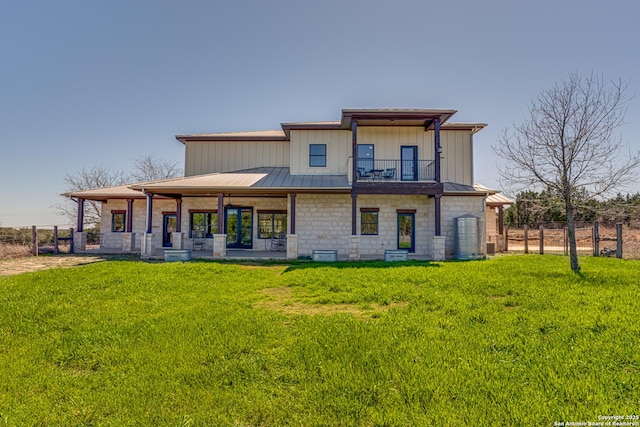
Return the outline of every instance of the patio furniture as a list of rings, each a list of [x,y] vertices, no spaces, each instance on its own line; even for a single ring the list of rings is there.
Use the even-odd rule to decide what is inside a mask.
[[[193,240],[193,250],[196,250],[201,251],[205,250],[206,240],[207,239],[201,238],[197,238]]]
[[[357,170],[357,174],[359,178],[371,178],[371,172],[366,170],[365,168],[358,167]]]
[[[382,175],[384,179],[394,179],[395,177],[396,168],[387,168]]]
[[[283,232],[279,233],[279,234],[277,239],[272,239],[271,241],[271,245],[270,250],[273,251],[285,251],[287,246],[286,241],[286,233]]]

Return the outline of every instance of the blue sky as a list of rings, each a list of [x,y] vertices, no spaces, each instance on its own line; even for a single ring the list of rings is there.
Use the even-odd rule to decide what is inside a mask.
[[[86,166],[101,165],[116,169],[131,169],[135,159],[146,154],[183,162],[183,146],[173,138],[175,134],[266,129],[277,129],[281,122],[339,120],[341,108],[451,108],[459,110],[452,120],[489,123],[475,138],[475,180],[488,186],[498,187],[497,159],[490,148],[505,127],[526,117],[528,101],[572,72],[630,80],[629,95],[640,91],[639,27],[640,3],[631,0],[589,1],[460,1],[438,2],[403,0],[389,2],[376,0],[168,1],[44,1],[4,1],[0,8],[0,124],[1,136],[0,173],[1,189],[0,222],[1,226],[62,225],[67,222],[51,208],[65,189],[64,176]],[[629,106],[626,125],[619,131],[634,151],[640,149],[640,98],[636,97]],[[625,191],[640,191],[640,186]]]

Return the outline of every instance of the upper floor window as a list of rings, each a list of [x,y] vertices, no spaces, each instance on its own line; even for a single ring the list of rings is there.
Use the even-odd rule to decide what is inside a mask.
[[[309,167],[326,167],[326,144],[309,144]]]
[[[357,144],[357,167],[359,170],[370,171],[374,169],[374,144]]]
[[[112,211],[112,224],[111,231],[114,232],[125,232],[126,211]]]
[[[213,234],[217,233],[218,223],[218,215],[217,211],[206,212],[204,211],[192,211],[190,214],[190,238],[212,238]]]

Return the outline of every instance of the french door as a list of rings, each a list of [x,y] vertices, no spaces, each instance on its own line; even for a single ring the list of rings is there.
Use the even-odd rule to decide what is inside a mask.
[[[397,220],[398,228],[397,245],[398,249],[404,249],[411,253],[415,252],[415,213],[397,213]]]
[[[418,181],[418,146],[401,146],[401,180],[406,181]]]
[[[225,213],[225,219],[227,239],[227,248],[235,248],[252,249],[252,243],[253,217],[252,219],[253,209],[250,207],[227,207]]]
[[[163,214],[163,247],[172,247],[172,233],[176,231],[177,227],[177,218],[176,214]]]

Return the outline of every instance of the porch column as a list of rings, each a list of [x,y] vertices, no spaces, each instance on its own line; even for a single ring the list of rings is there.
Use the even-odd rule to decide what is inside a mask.
[[[498,225],[499,229],[498,234],[503,236],[504,232],[504,208],[502,205],[498,207]]]
[[[435,118],[434,121],[434,156],[435,181],[439,184],[441,181],[441,158],[442,148],[440,142],[440,118]]]
[[[352,188],[351,194],[352,204],[351,208],[352,212],[352,230],[351,235],[356,237],[357,233],[357,193]]]
[[[179,233],[181,232],[181,223],[182,217],[181,219],[182,206],[182,202],[181,198],[177,199],[176,200],[176,232]]]
[[[434,211],[435,219],[435,236],[441,236],[441,199],[442,195],[441,194],[437,194],[434,196],[435,200],[435,207]]]
[[[133,210],[133,199],[128,199],[127,202],[127,213],[126,232],[131,234],[132,230]]]
[[[77,232],[83,232],[84,215],[84,211],[85,199],[78,199],[77,202],[78,207],[77,220]]]
[[[290,196],[290,210],[289,214],[290,220],[290,234],[296,235],[296,193],[291,193]]]
[[[352,137],[352,182],[357,181],[357,120],[352,119],[351,125]]]
[[[145,232],[142,237],[141,242],[141,255],[145,258],[152,257],[154,249],[153,246],[152,224],[153,202],[153,194],[143,191],[146,197],[146,223]]]
[[[144,192],[144,193],[146,197],[146,225],[145,229],[147,234],[151,234],[152,232],[152,218],[153,198],[153,194],[149,193]]]
[[[224,234],[224,194],[222,193],[218,193],[217,197],[218,201],[218,225],[217,234]]]

